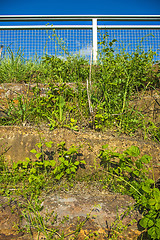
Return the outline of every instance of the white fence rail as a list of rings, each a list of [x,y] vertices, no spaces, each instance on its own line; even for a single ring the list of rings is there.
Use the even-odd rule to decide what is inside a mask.
[[[0,16],[0,43],[3,47],[2,52],[2,57],[10,53],[17,54],[21,54],[26,58],[40,58],[46,54],[51,55],[63,56],[64,57],[68,54],[78,54],[90,58],[92,51],[93,55],[93,61],[96,62],[98,52],[101,48],[100,42],[105,34],[107,34],[107,40],[108,44],[114,39],[118,40],[114,44],[114,50],[119,52],[119,51],[124,50],[130,53],[134,51],[139,45],[146,51],[151,49],[156,52],[155,61],[160,61],[160,25],[157,24],[160,19],[160,15],[150,16],[152,15],[137,16],[133,15],[129,16],[121,15],[123,16],[95,16],[86,16],[82,15],[76,16],[72,16],[68,15],[64,16],[58,16]],[[145,22],[142,26],[138,23]],[[113,21],[117,23],[117,25],[113,25]],[[29,21],[31,24],[27,25]],[[35,22],[39,24],[34,25]],[[107,21],[109,24],[105,25]]]

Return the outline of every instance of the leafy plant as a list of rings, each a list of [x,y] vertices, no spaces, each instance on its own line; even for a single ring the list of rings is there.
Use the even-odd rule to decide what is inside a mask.
[[[58,144],[58,152],[59,156],[58,159],[59,163],[55,168],[53,172],[57,180],[61,179],[64,175],[65,176],[70,179],[75,177],[76,172],[80,166],[81,166],[87,163],[83,160],[80,160],[80,162],[77,158],[78,154],[78,150],[74,145],[67,151],[65,147],[65,142],[60,142],[62,143]]]
[[[144,185],[143,188],[145,194],[144,195],[138,202],[142,207],[143,209],[143,216],[139,223],[145,230],[152,239],[160,239],[160,193],[159,189],[154,187],[152,190],[151,185],[151,184],[148,180],[147,184]]]
[[[160,193],[159,189],[155,187],[154,179],[149,178],[149,172],[150,168],[147,169],[147,165],[151,161],[151,157],[147,155],[143,155],[142,157],[139,157],[140,151],[138,147],[132,146],[122,153],[118,153],[107,149],[108,145],[104,145],[101,150],[99,156],[102,165],[107,168],[108,176],[108,182],[111,182],[115,189],[121,192],[132,196],[136,201],[136,206],[141,210],[143,214],[143,218],[139,222],[141,226],[145,228],[148,234],[153,239],[160,239],[160,226],[159,224],[160,220],[160,216],[159,212],[160,208]]]
[[[32,89],[32,91],[28,90],[30,89],[30,85],[28,85],[27,88],[26,93],[21,94],[17,93],[15,93],[16,95],[17,96],[12,99],[8,97],[6,97],[7,101],[7,105],[8,105],[6,110],[7,116],[8,117],[4,118],[3,124],[20,124],[24,125],[29,124],[35,124],[39,122],[42,118],[45,122],[46,118],[45,112],[44,110],[43,97],[40,96],[40,90],[37,86]]]
[[[48,179],[51,177],[55,179],[55,180],[59,180],[63,177],[65,177],[70,180],[74,178],[77,170],[81,166],[85,164],[86,164],[84,160],[78,160],[77,158],[78,154],[78,150],[79,149],[74,146],[72,146],[68,151],[65,146],[65,142],[61,142],[58,146],[57,153],[58,151],[58,158],[57,160],[51,159],[47,159],[46,156],[47,156],[45,151],[44,150],[44,145],[47,147],[51,148],[53,143],[51,140],[50,142],[40,143],[36,144],[36,146],[41,150],[32,149],[31,152],[35,155],[36,159],[37,160],[31,161],[30,157],[25,160],[27,161],[17,161],[19,162],[13,164],[13,170],[17,172],[18,170],[21,174],[22,178],[27,176],[29,184],[30,183],[36,185],[40,188],[44,185],[46,179]]]

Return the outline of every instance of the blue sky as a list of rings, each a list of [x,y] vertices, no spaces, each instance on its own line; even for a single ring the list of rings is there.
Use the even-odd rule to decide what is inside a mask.
[[[80,1],[72,0],[0,0],[0,15],[58,15],[84,15],[121,15],[160,15],[160,0],[103,0],[99,1],[89,0],[78,0]]]

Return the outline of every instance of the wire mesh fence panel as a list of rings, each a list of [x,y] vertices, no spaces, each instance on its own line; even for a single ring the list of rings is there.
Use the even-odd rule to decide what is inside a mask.
[[[4,46],[2,56],[6,56],[10,53],[13,53],[15,55],[21,53],[26,59],[33,58],[40,58],[46,54],[51,55],[55,55],[61,57],[65,57],[68,55],[77,54],[89,58],[91,54],[92,44],[92,29],[47,29],[49,30],[43,29],[40,30],[35,29],[31,30],[0,30],[0,44]]]
[[[140,49],[147,53],[147,52],[151,50],[155,52],[154,59],[156,61],[160,61],[160,29],[99,29],[98,32],[98,43],[102,42],[105,37],[106,42],[106,46],[110,47],[109,43],[111,43],[114,39],[116,40],[113,45],[112,48],[114,49],[115,53],[119,53],[123,51],[127,53],[131,54],[137,50]],[[98,46],[99,51],[101,51],[104,45],[100,44]]]
[[[139,48],[143,49],[146,53],[151,50],[155,52],[154,61],[160,61],[160,25],[112,25],[101,25],[97,24],[97,21],[103,23],[103,21],[111,21],[111,19],[118,22],[117,24],[124,21],[138,21],[138,19],[142,21],[160,21],[160,16],[90,16],[86,15],[86,16],[33,16],[0,16],[0,21],[10,21],[12,24],[15,20],[18,21],[23,20],[24,22],[31,21],[31,25],[11,26],[0,26],[0,43],[3,47],[1,55],[2,58],[12,55],[22,56],[26,59],[40,59],[47,54],[65,58],[69,55],[79,55],[89,59],[93,56],[93,61],[97,61],[97,49],[100,53],[104,45],[98,43],[98,49],[97,46],[97,41],[101,42],[105,34],[106,38],[106,46],[114,40],[113,48],[115,53],[119,53],[123,51],[131,54]],[[56,20],[64,23],[64,25],[32,25],[33,23],[35,19],[41,20]],[[91,22],[87,25],[70,25],[74,19],[82,21],[90,20]]]

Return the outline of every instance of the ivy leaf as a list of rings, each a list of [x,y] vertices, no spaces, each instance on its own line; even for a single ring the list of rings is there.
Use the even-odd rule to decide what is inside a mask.
[[[63,163],[65,166],[69,166],[69,161],[68,160],[64,160]]]
[[[148,193],[152,192],[151,191],[151,190],[150,186],[149,186],[143,185],[145,186],[142,186],[143,191],[144,191]]]
[[[77,149],[74,147],[73,147],[69,149],[69,151],[65,152],[70,155],[76,153],[78,153]]]
[[[160,235],[159,233],[159,229],[156,227],[151,227],[148,231],[148,233],[151,237],[153,239],[159,239]]]
[[[59,161],[63,162],[64,161],[64,157],[59,157]]]
[[[56,167],[53,172],[55,175],[58,171],[58,167]]]
[[[23,168],[26,168],[27,169],[29,162],[27,161],[28,162],[23,162]]]
[[[108,148],[108,144],[106,144],[102,146],[102,149],[104,149]]]
[[[154,221],[151,219],[149,219],[148,222],[148,226],[149,228],[153,226],[154,225]]]
[[[35,145],[39,148],[43,147],[42,146],[42,143],[38,143]]]
[[[136,170],[133,171],[133,172],[135,176],[139,177],[140,173],[140,171]]]
[[[156,224],[155,224],[159,229],[160,232],[160,218],[159,218],[156,220]]]
[[[56,161],[55,160],[51,160],[50,163],[53,168],[56,164]]]
[[[149,185],[154,184],[154,180],[149,178],[149,179],[146,180],[146,183]],[[154,190],[153,189],[153,191],[154,191]],[[153,194],[154,194],[154,193],[153,192]]]
[[[148,218],[145,217],[141,219],[139,223],[143,228],[147,228],[148,224],[147,226],[148,222]]]
[[[139,221],[141,222],[139,222],[141,226],[145,228],[152,227],[154,225],[154,221],[153,220],[146,217],[143,218]]]
[[[160,190],[158,188],[154,188],[153,190],[153,194],[156,199],[159,200],[160,198]],[[153,181],[153,183],[154,183],[154,182]]]
[[[52,141],[48,142],[45,143],[46,147],[51,148],[53,143]]]
[[[42,154],[42,153],[38,153],[35,155],[38,160],[41,156]]]
[[[71,169],[71,172],[76,172],[76,168],[78,167],[71,167],[70,171]]]
[[[71,169],[67,168],[69,169],[66,169],[66,173],[69,174],[71,173]]]
[[[135,157],[139,156],[140,152],[139,148],[136,146],[133,145],[125,151],[127,154],[133,157]]]
[[[73,164],[77,166],[78,164],[79,166],[79,161],[77,161]]]
[[[86,164],[85,160],[83,160],[79,162],[82,164]]]
[[[60,180],[64,174],[63,172],[62,172],[58,174],[55,178],[58,180]]]
[[[119,168],[115,169],[114,168],[114,172],[118,175],[120,174]],[[118,179],[117,178],[117,180],[118,180]]]
[[[36,169],[35,168],[31,168],[30,173],[32,174],[36,174]]]
[[[156,204],[156,200],[153,198],[148,200],[148,204],[152,206]]]
[[[140,158],[141,162],[142,162],[146,164],[150,162],[152,158],[152,157],[148,155],[144,155]]]
[[[29,152],[36,154],[38,152],[34,149],[33,149]]]
[[[155,206],[156,210],[160,210],[160,202],[159,202],[155,204]]]
[[[44,162],[44,166],[47,167],[47,166],[51,166],[51,162],[46,160]]]

